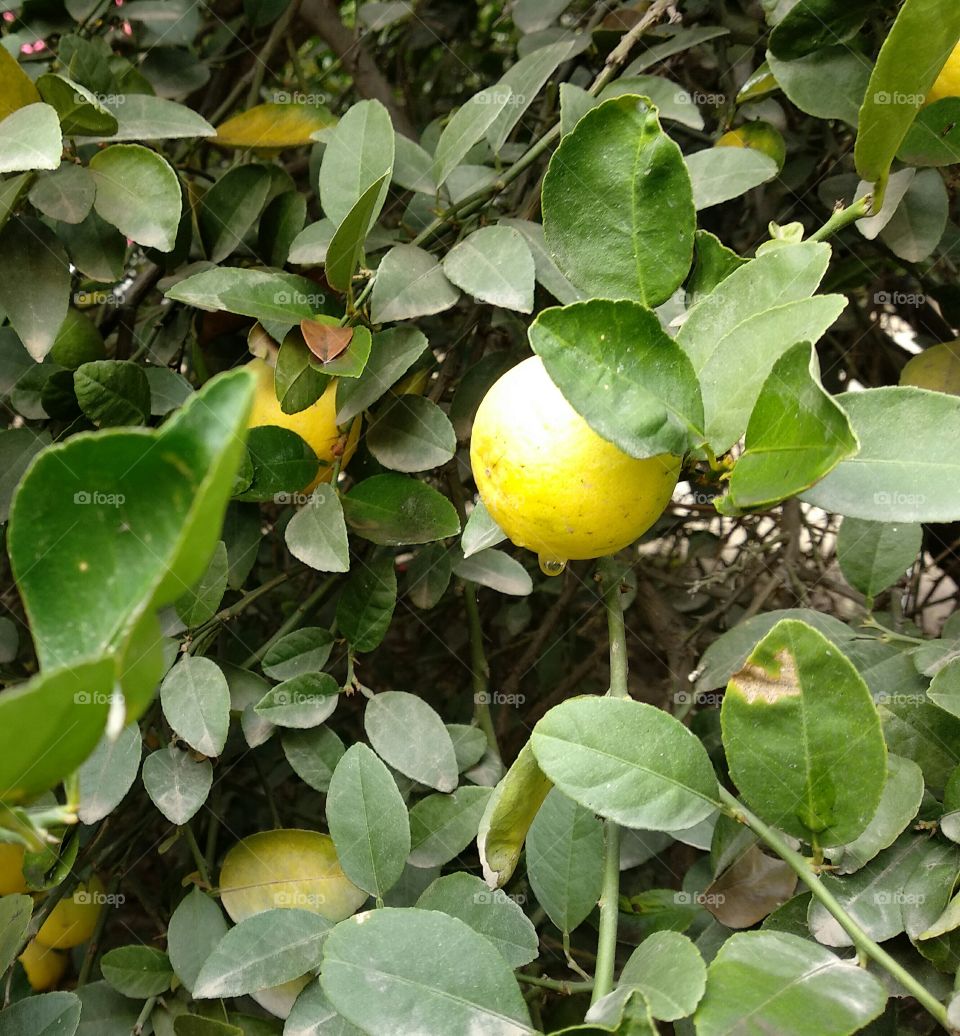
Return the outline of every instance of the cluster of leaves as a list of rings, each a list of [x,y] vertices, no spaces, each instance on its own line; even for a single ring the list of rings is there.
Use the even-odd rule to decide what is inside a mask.
[[[680,23],[660,24],[670,7],[526,0],[448,11],[444,4],[211,3],[23,0],[9,5],[0,50],[0,362],[0,511],[14,585],[0,629],[0,814],[5,838],[24,846],[29,893],[0,897],[0,965],[8,975],[0,1032],[243,1034],[482,1032],[734,1032],[745,1015],[780,1033],[851,1033],[870,1025],[958,1025],[952,978],[959,966],[960,630],[952,618],[934,640],[904,618],[900,580],[922,572],[922,524],[960,521],[956,355],[931,351],[923,382],[898,384],[905,314],[920,346],[956,336],[951,167],[960,160],[960,98],[921,105],[960,36],[960,10],[949,0],[907,0],[895,21],[851,0],[764,3],[764,18],[691,2]],[[748,605],[730,564],[732,593],[681,632],[699,651],[693,688],[671,671],[672,710],[628,697],[624,635],[651,584],[634,548],[604,568],[599,591],[583,565],[552,581],[510,546],[474,494],[464,456],[474,412],[487,387],[530,349],[594,431],[632,456],[683,455],[686,481],[649,543],[681,540],[690,559],[716,528],[755,531],[770,513],[803,553],[797,515],[842,515],[836,551],[847,609],[761,609],[778,582]],[[95,870],[113,889],[95,938],[76,960],[77,990],[31,995],[16,957],[61,898]],[[278,410],[304,416],[335,386],[332,460],[286,427],[247,428],[255,387],[249,355],[271,357]],[[611,695],[570,696],[607,678],[592,645],[591,612],[609,615]],[[769,122],[780,149],[716,146],[731,123]],[[264,870],[251,885],[231,878],[229,860],[245,847]],[[279,858],[250,840],[271,828],[287,829]],[[380,71],[397,64],[406,104]],[[273,888],[240,910],[236,891]],[[569,635],[551,637],[577,605]]]

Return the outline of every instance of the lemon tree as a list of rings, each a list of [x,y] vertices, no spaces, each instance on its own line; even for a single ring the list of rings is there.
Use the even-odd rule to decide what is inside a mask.
[[[742,5],[533,0],[481,4],[167,1],[7,3],[0,27],[0,591],[0,1033],[315,1034],[518,1034],[765,1031],[787,1036],[960,1029],[960,660],[960,291],[956,283],[960,149],[960,8],[954,0],[818,0]]]

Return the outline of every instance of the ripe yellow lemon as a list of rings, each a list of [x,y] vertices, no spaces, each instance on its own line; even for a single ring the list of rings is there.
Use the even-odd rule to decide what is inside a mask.
[[[491,387],[476,413],[471,440],[471,465],[480,496],[491,516],[514,543],[538,553],[546,572],[569,560],[602,557],[627,546],[653,525],[670,500],[679,475],[680,459],[666,454],[638,461],[595,433],[573,409],[550,378],[539,357],[531,357],[507,372]]]
[[[82,883],[69,895],[60,900],[46,919],[37,934],[36,939],[42,946],[55,949],[67,949],[77,946],[86,941],[93,935],[99,914],[103,906],[104,885],[95,875],[88,883]]]
[[[55,988],[63,976],[68,962],[67,955],[56,950],[42,945],[34,939],[30,941],[19,958],[25,970],[29,984],[35,992],[44,992]]]
[[[311,406],[295,414],[284,414],[277,399],[274,383],[274,369],[263,360],[257,359],[248,365],[257,374],[258,380],[248,427],[278,426],[294,432],[306,441],[321,462],[320,473],[303,491],[308,492],[324,481],[329,481],[340,436],[336,420],[336,379],[332,380],[321,397]],[[346,465],[355,452],[359,435],[359,424],[351,433],[343,450],[342,468]]]
[[[786,155],[786,147],[783,137],[777,128],[771,124],[763,121],[756,121],[746,123],[724,134],[716,143],[716,147],[738,147],[756,150],[775,160],[779,168],[783,167]]]
[[[960,44],[959,42],[952,52],[941,72],[926,96],[924,104],[930,104],[947,97],[960,97]]]
[[[22,870],[25,850],[22,845],[0,842],[0,895],[29,892]]]
[[[260,912],[277,908],[297,908],[310,911],[337,923],[354,914],[367,899],[367,894],[352,883],[342,871],[333,842],[329,835],[309,830],[293,829],[279,829],[252,834],[233,846],[225,856],[220,874],[221,903],[230,917],[237,923]]]

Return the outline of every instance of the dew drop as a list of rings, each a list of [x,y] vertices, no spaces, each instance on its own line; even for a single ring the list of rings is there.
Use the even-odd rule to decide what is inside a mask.
[[[540,555],[538,557],[539,567],[544,574],[550,576],[558,576],[563,573],[566,567],[566,561],[558,560]]]

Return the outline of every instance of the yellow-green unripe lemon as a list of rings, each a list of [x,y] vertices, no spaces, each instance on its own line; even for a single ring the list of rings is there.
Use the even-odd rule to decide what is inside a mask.
[[[716,147],[739,147],[758,151],[773,159],[781,169],[784,165],[786,154],[786,146],[782,135],[776,127],[769,123],[760,121],[746,123],[724,134],[716,143]]]
[[[539,357],[531,357],[505,373],[490,389],[478,407],[471,439],[471,465],[480,496],[491,516],[516,545],[535,551],[547,563],[601,557],[629,545],[653,525],[670,500],[679,476],[680,458],[665,454],[638,461],[595,433],[573,409],[550,378]]]
[[[931,104],[946,97],[960,97],[960,43],[958,43],[951,54],[925,98],[925,104]]]

